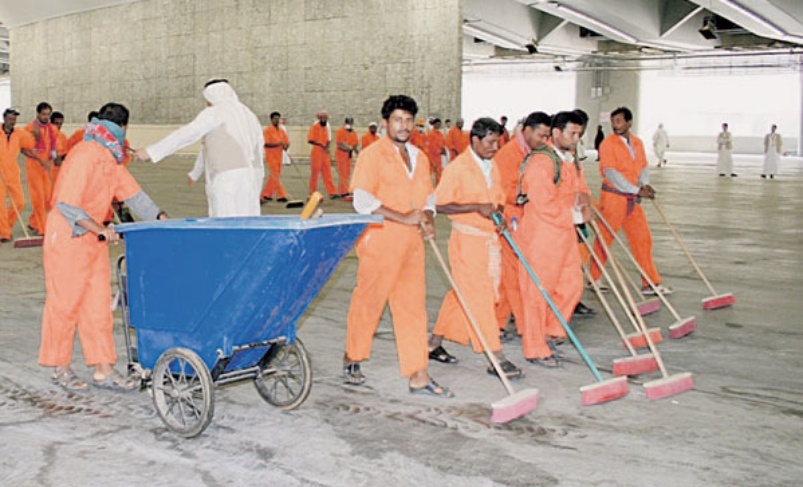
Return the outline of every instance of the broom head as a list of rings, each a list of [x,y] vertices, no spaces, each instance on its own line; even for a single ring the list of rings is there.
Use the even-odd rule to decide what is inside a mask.
[[[522,416],[537,408],[539,396],[539,390],[534,388],[519,391],[491,404],[492,412],[490,421],[493,423],[506,423]]]
[[[640,315],[645,316],[657,312],[661,307],[661,303],[660,299],[656,298],[651,298],[637,304],[637,309]]]
[[[644,387],[647,398],[651,400],[655,400],[674,395],[690,390],[694,389],[692,374],[687,372],[664,377],[664,378],[644,383]]]
[[[35,237],[20,238],[14,241],[14,248],[22,248],[39,247],[43,245],[43,237],[39,236]]]
[[[626,377],[616,377],[614,378],[598,382],[594,384],[580,387],[582,405],[593,405],[617,399],[626,395],[630,392]]]
[[[670,338],[675,339],[683,338],[691,333],[695,330],[696,326],[695,318],[696,317],[692,316],[681,320],[674,324],[669,327],[669,334]]]
[[[291,200],[287,202],[285,207],[288,208],[300,208],[304,206],[304,201],[302,200]]]
[[[702,300],[702,308],[708,310],[717,309],[729,306],[735,304],[735,296],[731,293],[722,294],[709,297]]]
[[[634,332],[626,336],[632,347],[637,349],[640,348],[644,348],[648,347],[647,339],[643,333],[639,332]],[[647,331],[654,344],[662,343],[662,336],[660,328],[649,328]],[[628,348],[624,344],[623,345],[624,348]]]
[[[652,354],[641,354],[630,357],[615,359],[613,363],[613,374],[616,376],[632,376],[654,371],[659,369],[656,359]]]

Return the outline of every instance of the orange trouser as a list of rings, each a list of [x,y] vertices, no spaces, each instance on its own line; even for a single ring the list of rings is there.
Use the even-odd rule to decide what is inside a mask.
[[[348,151],[337,149],[335,153],[335,157],[337,165],[338,177],[338,193],[345,196],[349,191],[349,185],[351,172],[352,160]]]
[[[353,293],[347,319],[346,344],[346,354],[349,360],[361,361],[369,359],[373,338],[385,307],[389,302],[391,312],[401,375],[407,377],[428,367],[427,325],[425,275],[425,254],[423,242],[416,227],[399,224],[385,220],[383,228],[371,228],[358,242],[356,251],[359,261],[357,272],[357,283]]]
[[[18,217],[17,212],[21,212],[24,205],[25,201],[20,175],[20,169],[15,163],[13,166],[0,168],[3,179],[0,183],[0,238],[11,238],[13,227]],[[8,197],[8,203],[5,201]]]
[[[495,312],[495,303],[493,283],[488,271],[489,256],[486,237],[469,235],[453,230],[449,239],[449,260],[453,278],[491,351],[495,352],[501,350],[501,346]],[[465,346],[470,341],[474,352],[483,353],[483,347],[468,319],[465,310],[457,298],[454,291],[450,290],[446,295],[442,304],[437,321],[432,333]]]
[[[427,154],[430,160],[431,174],[433,174],[435,178],[435,187],[439,183],[442,175],[443,166],[442,165],[442,156],[438,153],[436,157],[435,154]]]
[[[28,221],[29,226],[41,234],[45,233],[47,213],[50,208],[50,202],[52,191],[52,185],[51,174],[36,161],[31,159],[26,159],[26,172],[28,191],[32,209],[32,213]]]
[[[101,364],[114,364],[117,358],[114,344],[112,326],[109,254],[107,244],[98,241],[94,233],[89,232],[80,237],[73,238],[67,221],[55,210],[49,216],[48,224],[50,228],[44,242],[43,256],[46,290],[46,297],[42,323],[39,363],[44,366],[61,366],[69,364],[71,360],[75,333],[77,328],[86,364],[90,366]]]
[[[287,195],[285,189],[282,185],[280,180],[282,165],[282,157],[274,158],[266,155],[266,165],[268,169],[268,179],[261,194],[261,198],[273,198],[275,193],[276,198],[286,198]]]
[[[533,239],[528,239],[526,247],[521,249],[527,261],[564,319],[568,322],[582,294],[583,286],[580,255],[576,242],[577,237],[574,228],[566,229],[552,227],[547,224],[536,231]],[[522,346],[524,357],[530,359],[547,357],[552,355],[546,342],[547,337],[565,337],[566,333],[524,266],[520,266],[519,280],[523,298],[527,304],[524,308],[525,324],[522,336]]]
[[[496,318],[499,329],[506,329],[509,318],[512,312],[516,325],[517,333],[522,335],[524,319],[524,306],[521,293],[519,281],[519,268],[520,266],[519,259],[506,239],[505,241],[501,242],[502,248],[501,254],[502,264],[502,274],[499,293],[499,300],[496,304]],[[516,236],[517,232],[509,228],[509,234],[516,242]],[[507,210],[504,215],[508,217]]]
[[[322,176],[326,193],[330,195],[336,194],[336,189],[334,185],[331,170],[331,161],[328,153],[323,148],[315,146],[312,150],[310,162],[311,166],[310,187],[310,194],[314,193],[317,189],[318,177]]]
[[[632,212],[627,216],[627,201],[625,197],[603,191],[600,200],[600,212],[611,227],[616,232],[623,229],[631,251],[635,259],[644,271],[655,284],[661,283],[662,280],[654,264],[652,257],[652,238],[645,214],[640,204],[636,204]],[[606,244],[610,247],[613,237],[603,223],[597,223]],[[600,243],[596,242],[593,250],[600,258],[603,266],[607,258]],[[591,272],[592,277],[595,281],[599,279],[602,273],[596,263],[592,263]],[[642,279],[642,286],[648,286],[646,280]]]

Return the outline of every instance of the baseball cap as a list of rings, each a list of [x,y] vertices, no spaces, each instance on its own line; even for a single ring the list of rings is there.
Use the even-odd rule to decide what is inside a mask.
[[[3,111],[3,117],[13,114],[14,115],[20,115],[20,112],[11,107],[8,108]]]

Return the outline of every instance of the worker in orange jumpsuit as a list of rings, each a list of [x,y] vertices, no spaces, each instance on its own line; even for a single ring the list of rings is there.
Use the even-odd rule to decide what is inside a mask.
[[[343,362],[343,373],[347,383],[357,385],[365,382],[360,363],[370,358],[372,341],[385,307],[390,306],[401,375],[408,378],[409,392],[453,398],[453,392],[433,380],[427,372],[428,362],[424,239],[434,239],[434,196],[429,171],[429,162],[425,154],[409,143],[417,108],[416,102],[406,95],[394,95],[385,101],[381,110],[385,135],[358,156],[350,188],[354,195],[353,205],[357,213],[383,215],[384,224],[370,226],[358,242],[356,248],[358,259],[357,282],[353,292],[347,318],[346,347]]]
[[[602,190],[600,196],[600,212],[615,233],[623,229],[632,253],[638,263],[662,294],[670,294],[672,289],[661,284],[662,280],[653,261],[652,254],[652,238],[645,214],[640,204],[642,198],[653,199],[655,192],[649,183],[649,171],[643,142],[631,132],[632,113],[627,107],[619,107],[611,113],[612,134],[605,138],[600,147],[600,168],[603,178]],[[607,258],[599,242],[595,244],[595,252],[601,259],[603,266]],[[646,281],[642,279],[642,294],[649,295],[655,293]],[[611,244],[613,237],[602,224],[601,231],[606,243]],[[592,278],[597,281],[602,274],[595,262],[591,269]]]
[[[12,108],[6,108],[3,113],[3,136],[0,136],[0,193],[0,242],[9,242],[12,238],[12,229],[18,218],[18,212],[21,212],[25,202],[21,179],[21,172],[17,160],[20,152],[29,157],[36,157],[34,151],[35,141],[29,132],[15,127],[19,112]],[[9,202],[5,203],[8,197]]]
[[[67,140],[67,151],[71,150],[74,146],[83,141],[85,131],[83,126],[74,131]],[[92,122],[94,118],[97,118],[98,112],[93,110],[88,113],[87,118],[87,122]],[[130,162],[130,154],[128,159]]]
[[[377,123],[371,122],[368,127],[368,131],[363,135],[360,142],[361,150],[363,150],[369,146],[374,142],[378,141],[380,137],[377,133],[378,127]]]
[[[113,368],[117,358],[114,344],[111,305],[109,252],[107,244],[119,242],[119,235],[112,229],[99,223],[107,211],[113,196],[125,201],[144,219],[152,220],[167,217],[142,190],[122,163],[124,153],[123,142],[129,111],[122,105],[110,103],[101,108],[97,122],[86,125],[85,142],[78,143],[66,158],[53,197],[54,209],[49,213],[43,250],[46,294],[42,323],[39,363],[43,366],[55,368],[52,381],[68,390],[86,389],[88,384],[77,377],[70,365],[75,334],[77,329],[86,364],[95,368],[92,383],[97,387],[132,391],[138,384],[124,377]]]
[[[310,195],[317,190],[318,179],[319,175],[323,178],[324,185],[326,193],[333,199],[339,197],[334,186],[331,170],[331,159],[329,154],[329,150],[331,138],[328,123],[328,112],[322,111],[317,114],[318,122],[312,125],[308,133],[308,142],[312,147],[310,155],[311,174],[310,179],[309,193]]]
[[[415,129],[411,135],[410,139],[410,143],[414,145],[420,150],[425,150],[425,147],[427,139],[427,134],[425,131],[425,122],[423,118],[420,118],[416,120]]]
[[[461,303],[452,289],[446,294],[429,342],[431,359],[452,364],[457,360],[442,347],[443,338],[464,345],[470,342],[475,353],[484,353],[483,346],[466,315],[470,312],[491,353],[495,355],[504,373],[510,378],[522,376],[522,371],[503,355],[495,313],[495,307],[501,275],[501,246],[492,214],[501,212],[505,197],[499,172],[492,159],[498,149],[501,126],[491,118],[479,118],[473,124],[470,134],[470,149],[463,152],[445,168],[440,184],[436,188],[436,211],[448,215],[452,225],[452,231],[449,240],[449,261],[455,283],[466,303]],[[488,374],[497,375],[496,368],[488,367]]]
[[[543,112],[532,112],[523,122],[522,130],[516,134],[512,140],[499,149],[494,157],[494,161],[499,170],[502,188],[505,194],[504,215],[509,224],[508,228],[509,234],[518,244],[518,228],[523,212],[523,207],[516,204],[521,176],[520,167],[526,156],[533,150],[545,144],[550,135],[551,117]],[[507,324],[512,313],[516,326],[516,330],[519,335],[523,334],[524,319],[524,309],[519,282],[519,259],[508,244],[503,243],[501,255],[502,263],[502,272],[499,293],[499,299],[496,304],[496,317],[501,339],[508,340],[513,338],[507,330]]]
[[[443,155],[447,153],[445,138],[441,130],[441,119],[435,118],[432,122],[432,128],[427,135],[426,151],[431,164],[431,168],[432,172],[435,176],[435,184],[437,185],[440,181],[443,169],[442,160]]]
[[[573,154],[583,128],[582,118],[574,112],[560,112],[553,117],[551,128],[551,145],[542,147],[528,160],[521,182],[521,194],[527,196],[519,229],[519,239],[521,252],[559,311],[562,318],[568,322],[583,292],[582,271],[575,224],[589,221],[594,214],[590,206],[590,194],[579,164]],[[560,323],[525,268],[520,266],[519,277],[523,300],[527,303],[522,338],[523,355],[529,362],[551,368],[558,367],[560,356],[552,340],[567,336]]]
[[[275,195],[278,202],[287,202],[287,194],[281,182],[281,172],[284,153],[289,147],[289,139],[286,132],[280,128],[281,113],[275,111],[270,114],[271,124],[265,128],[263,133],[265,152],[265,159],[269,176],[261,194],[261,202],[271,201]]]
[[[37,113],[35,119],[24,128],[34,136],[36,143],[34,151],[36,158],[26,157],[26,174],[28,189],[32,210],[28,223],[29,229],[36,235],[43,235],[45,230],[47,213],[50,208],[50,201],[52,190],[52,179],[51,168],[56,157],[57,129],[49,122],[52,111],[51,105],[45,102],[40,102],[36,108]]]
[[[353,118],[347,117],[344,122],[344,126],[338,129],[335,136],[336,149],[335,150],[335,157],[337,165],[338,177],[338,190],[341,197],[349,197],[349,181],[351,173],[352,159],[352,154],[358,151],[358,137],[353,128]]]
[[[507,116],[504,115],[500,117],[500,124],[503,130],[502,136],[500,138],[500,148],[509,142],[511,138],[510,134],[506,127],[508,120]]]
[[[449,150],[450,156],[450,160],[453,160],[469,146],[469,134],[463,131],[464,121],[462,118],[458,118],[454,126],[450,128],[446,136],[446,146]]]
[[[61,130],[64,120],[64,116],[61,112],[55,111],[51,113],[50,120],[51,125],[56,128],[56,157],[51,168],[51,174],[53,183],[57,182],[60,167],[67,153],[68,140],[65,134]]]

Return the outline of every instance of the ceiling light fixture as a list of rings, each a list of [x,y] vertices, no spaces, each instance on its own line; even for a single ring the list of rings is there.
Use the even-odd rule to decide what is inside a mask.
[[[609,33],[616,37],[624,40],[629,43],[635,43],[639,40],[631,35],[611,25],[601,21],[575,9],[566,5],[558,4],[556,8],[561,11],[571,16],[575,17],[581,21],[591,25],[593,27],[585,26],[593,31],[594,26]]]

